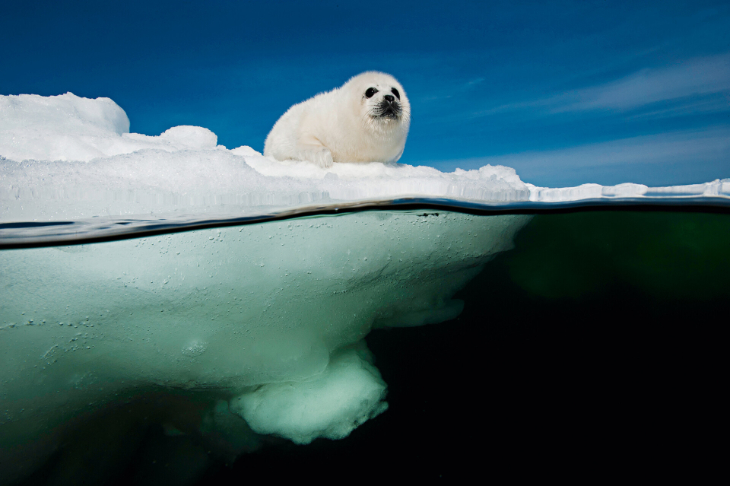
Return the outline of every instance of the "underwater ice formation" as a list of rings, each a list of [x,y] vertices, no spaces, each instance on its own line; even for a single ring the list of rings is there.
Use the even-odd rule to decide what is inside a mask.
[[[435,210],[403,211],[387,210],[292,219],[74,246],[0,250],[0,363],[6,371],[0,379],[0,480],[17,479],[32,472],[64,442],[74,427],[114,405],[161,393],[178,399],[154,417],[171,433],[199,434],[232,456],[255,446],[257,434],[274,434],[304,445],[318,437],[343,438],[361,423],[385,411],[386,387],[362,338],[375,327],[412,326],[445,321],[459,315],[464,304],[451,298],[498,253],[511,248],[513,236],[530,218],[523,215],[478,216]],[[727,197],[728,181],[682,188],[651,189],[636,185],[547,189],[524,184],[511,168],[497,166],[445,174],[431,168],[391,164],[337,164],[327,171],[305,162],[271,161],[247,146],[231,150],[216,145],[216,135],[201,127],[175,127],[155,137],[131,133],[125,112],[109,99],[88,100],[68,94],[49,98],[28,95],[0,97],[0,225],[0,238],[9,239],[23,223],[117,218],[179,221],[202,214],[226,217],[263,214],[310,205],[335,205],[346,201],[395,199],[411,196],[469,201],[483,204],[574,200],[586,197],[651,197],[655,192]],[[202,401],[202,409],[178,404],[193,396]]]
[[[473,216],[456,213],[378,211],[291,220],[77,246],[0,251],[2,298],[0,353],[4,369],[14,370],[0,378],[2,416],[2,448],[14,457],[13,465],[38,458],[20,446],[51,432],[48,427],[71,419],[121,395],[148,388],[204,390],[230,401],[230,410],[244,418],[255,432],[280,435],[304,444],[317,437],[343,438],[359,423],[384,411],[385,386],[361,341],[373,327],[422,324],[447,320],[459,314],[463,304],[450,298],[498,252],[511,248],[512,236],[528,218],[524,216]]]

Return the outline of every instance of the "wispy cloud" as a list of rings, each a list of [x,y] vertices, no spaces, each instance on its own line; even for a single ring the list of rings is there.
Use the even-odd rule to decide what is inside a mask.
[[[644,69],[620,80],[567,93],[554,99],[555,111],[562,110],[568,111],[604,109],[613,110],[631,110],[653,103],[721,92],[730,92],[730,53],[719,56],[692,60],[660,69]]]
[[[522,165],[526,162],[552,167],[569,165],[573,167],[633,163],[664,163],[681,161],[694,162],[705,162],[723,158],[728,161],[728,167],[730,171],[730,126],[708,130],[674,132],[628,138],[555,150],[489,157],[483,159],[493,164],[509,165],[510,161],[519,161]]]
[[[418,99],[421,102],[427,102],[440,101],[456,97],[463,96],[464,93],[474,89],[485,81],[485,77],[479,77],[454,85],[443,86],[439,88],[432,89],[432,92],[428,96],[424,96]]]
[[[720,55],[691,59],[668,66],[657,68],[646,68],[619,79],[610,82],[568,91],[546,98],[506,104],[492,109],[478,112],[477,116],[489,115],[514,111],[531,110],[540,115],[573,112],[603,111],[628,112],[645,109],[650,109],[653,116],[666,116],[671,114],[691,112],[694,107],[701,107],[702,112],[729,110],[730,106],[730,52]]]
[[[496,156],[435,162],[431,164],[443,170],[452,170],[456,168],[471,169],[489,164],[513,167],[528,183],[536,179],[556,181],[557,185],[571,184],[571,173],[589,169],[598,181],[603,169],[621,166],[627,180],[632,177],[632,169],[650,168],[652,172],[660,175],[662,167],[671,166],[689,176],[699,167],[715,168],[711,179],[730,177],[730,126],[719,126],[704,130],[688,130],[614,140],[554,150],[526,152]]]

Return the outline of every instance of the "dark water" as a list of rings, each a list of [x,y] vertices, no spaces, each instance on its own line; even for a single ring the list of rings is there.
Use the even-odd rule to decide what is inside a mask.
[[[730,217],[726,214],[591,211],[581,213],[537,216],[517,236],[515,249],[499,256],[457,296],[467,301],[463,314],[451,321],[426,327],[374,331],[366,338],[389,389],[389,411],[362,426],[343,442],[320,440],[306,447],[283,444],[241,457],[231,467],[206,476],[211,483],[249,476],[295,480],[305,474],[326,478],[338,476],[385,480],[521,477],[536,474],[578,478],[587,466],[590,478],[627,472],[633,466],[646,473],[655,468],[663,471],[690,469],[701,454],[699,464],[715,462],[720,452],[708,441],[719,436],[718,422],[724,413],[724,390],[727,376],[726,329],[730,312]]]
[[[169,436],[154,420],[143,421],[124,449],[89,447],[80,456],[91,465],[105,462],[110,454],[124,457],[107,484],[188,484],[234,484],[265,480],[373,481],[488,478],[517,478],[530,474],[582,478],[581,468],[588,468],[590,477],[621,475],[636,466],[646,475],[653,470],[684,470],[716,460],[722,450],[709,445],[721,436],[719,423],[725,412],[724,392],[726,382],[725,331],[730,315],[730,215],[723,212],[656,210],[647,211],[599,210],[536,215],[517,235],[514,249],[500,254],[455,297],[465,300],[464,312],[452,321],[418,327],[375,330],[365,338],[388,389],[389,410],[338,441],[319,439],[304,447],[276,437],[255,452],[224,460],[209,451],[192,435]],[[130,403],[127,413],[144,415],[175,400],[149,395],[144,404]],[[59,473],[52,460],[26,483],[52,483]],[[69,447],[83,448],[83,437],[75,437]],[[193,394],[184,397],[190,403],[202,401]],[[98,422],[108,427],[113,422],[102,416]],[[113,415],[125,415],[124,404]]]

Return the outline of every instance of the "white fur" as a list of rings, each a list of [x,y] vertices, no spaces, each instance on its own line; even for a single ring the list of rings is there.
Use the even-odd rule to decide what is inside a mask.
[[[403,152],[410,124],[410,105],[405,92],[397,80],[388,74],[377,72],[366,72],[352,78],[341,87],[315,96],[290,108],[277,122],[267,137],[263,155],[280,160],[306,160],[323,167],[331,167],[333,162],[390,162],[399,160]],[[385,95],[392,94],[391,88],[399,90],[401,114],[398,118],[386,118],[374,116],[374,111]],[[364,95],[370,86],[378,90],[370,99]]]

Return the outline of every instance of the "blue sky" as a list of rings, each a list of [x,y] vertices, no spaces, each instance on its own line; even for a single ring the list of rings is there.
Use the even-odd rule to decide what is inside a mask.
[[[0,17],[0,94],[28,93],[50,95],[72,92],[85,97],[109,96],[127,111],[134,132],[156,135],[174,125],[188,124],[209,127],[229,149],[245,144],[262,151],[264,139],[276,120],[291,105],[340,84],[365,69],[389,72],[401,81],[411,101],[413,121],[402,163],[433,166],[445,170],[477,168],[488,163],[511,165],[525,181],[544,186],[633,182],[658,185],[702,182],[730,176],[730,2],[628,2],[594,1],[540,2],[421,2],[288,1],[234,2],[214,1],[43,2],[4,0]]]

